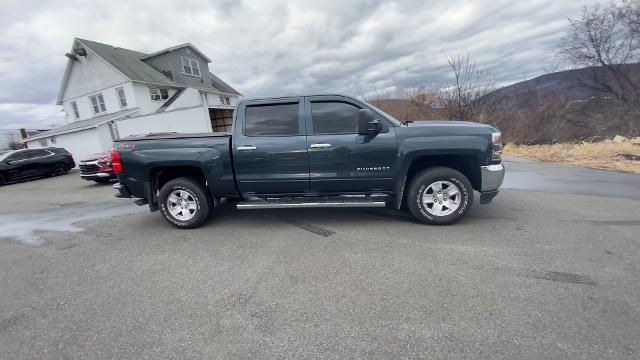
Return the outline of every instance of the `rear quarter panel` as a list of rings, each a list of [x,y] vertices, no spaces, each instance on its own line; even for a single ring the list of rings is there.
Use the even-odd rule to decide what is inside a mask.
[[[123,172],[119,177],[119,181],[125,185],[133,196],[148,198],[150,189],[150,174],[159,168],[172,166],[193,166],[201,169],[211,192],[215,196],[222,196],[235,194],[235,186],[229,144],[230,136],[217,136],[211,137],[157,139],[116,142],[115,149],[120,153],[123,166]]]

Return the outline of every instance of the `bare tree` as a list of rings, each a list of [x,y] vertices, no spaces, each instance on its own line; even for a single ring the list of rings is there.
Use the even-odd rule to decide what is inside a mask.
[[[592,76],[583,83],[599,92],[608,93],[632,109],[640,110],[640,77],[632,73],[634,68],[626,65],[638,61],[640,54],[640,32],[638,32],[638,12],[640,1],[632,0],[619,5],[612,3],[605,6],[597,5],[591,8],[584,7],[581,19],[569,19],[570,27],[569,33],[562,41],[560,45],[560,55],[571,64],[578,67],[588,67]]]
[[[5,136],[4,145],[5,148],[11,150],[15,150],[24,148],[23,144],[22,144],[17,140],[15,136],[9,134]]]
[[[620,13],[621,18],[625,21],[631,32],[636,36],[640,36],[640,0],[623,0],[623,5],[621,6]]]
[[[466,120],[472,120],[476,114],[480,98],[493,90],[494,86],[488,79],[488,73],[477,69],[476,63],[471,61],[468,53],[466,56],[460,55],[447,55],[447,61],[452,72],[453,80],[450,85],[441,90],[442,99],[449,112],[449,119]]]

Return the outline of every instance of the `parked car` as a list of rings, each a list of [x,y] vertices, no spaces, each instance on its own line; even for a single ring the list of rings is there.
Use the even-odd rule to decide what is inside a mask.
[[[80,175],[82,179],[102,183],[108,183],[117,177],[112,169],[110,153],[106,153],[99,153],[91,155],[80,161],[79,165]]]
[[[113,168],[120,182],[114,185],[118,197],[135,197],[138,205],[148,204],[151,211],[159,210],[167,221],[178,228],[193,228],[204,224],[212,209],[224,198],[233,199],[239,209],[330,207],[406,207],[417,220],[429,224],[452,224],[469,212],[474,200],[474,190],[479,191],[481,205],[490,202],[497,194],[505,173],[501,160],[503,134],[493,127],[479,123],[451,121],[420,121],[404,124],[367,103],[351,97],[338,95],[316,95],[284,98],[246,100],[239,103],[235,111],[232,133],[181,134],[116,141],[112,155]]]
[[[46,148],[28,149],[15,150],[0,154],[0,185],[10,182],[45,176],[53,176],[66,174],[76,165],[72,156],[69,152],[62,148],[57,148],[50,147]]]

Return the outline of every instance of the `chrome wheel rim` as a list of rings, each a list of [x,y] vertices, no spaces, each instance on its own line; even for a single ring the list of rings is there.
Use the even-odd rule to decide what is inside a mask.
[[[436,181],[428,186],[424,191],[422,195],[422,202],[426,211],[431,214],[437,216],[446,216],[452,214],[460,207],[462,195],[458,186],[451,182],[447,181]]]
[[[167,207],[170,214],[177,219],[183,221],[187,221],[193,218],[198,210],[198,206],[196,201],[194,197],[188,192],[184,190],[175,190],[167,197]]]

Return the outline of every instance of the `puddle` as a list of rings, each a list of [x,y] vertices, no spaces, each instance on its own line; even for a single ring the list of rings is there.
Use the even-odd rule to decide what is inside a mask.
[[[17,213],[13,214],[0,214],[0,237],[5,238],[12,238],[23,244],[31,246],[42,246],[46,245],[46,240],[34,233],[37,231],[51,231],[78,232],[85,229],[72,225],[80,221],[102,218],[148,211],[148,207],[140,207],[131,203],[108,202],[95,204],[83,203],[67,204],[61,207],[37,211]]]

